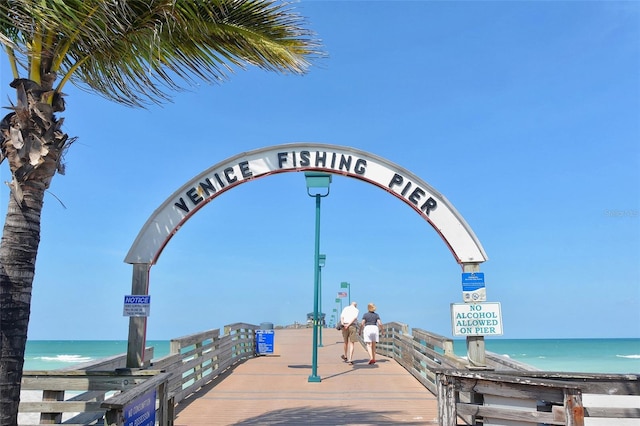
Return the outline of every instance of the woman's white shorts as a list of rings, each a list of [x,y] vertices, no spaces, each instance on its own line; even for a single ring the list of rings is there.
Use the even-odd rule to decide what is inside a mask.
[[[364,327],[363,334],[363,339],[365,343],[376,342],[380,341],[379,340],[379,329],[377,325],[367,325]]]

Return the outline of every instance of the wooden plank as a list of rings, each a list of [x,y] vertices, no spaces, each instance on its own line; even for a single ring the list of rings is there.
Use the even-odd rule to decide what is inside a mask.
[[[623,418],[630,419],[640,419],[640,408],[621,408],[599,407],[585,407],[585,417],[599,417],[615,419],[619,419]]]
[[[100,412],[94,413],[87,412],[79,414],[61,423],[63,424],[68,425],[74,424],[81,425],[88,425],[93,424],[98,421],[103,419],[106,409]]]
[[[120,390],[122,391],[130,389],[145,381],[159,372],[148,370],[143,370],[138,374],[121,374],[114,372],[80,371],[68,371],[64,373],[53,371],[37,372],[33,375],[28,372],[27,376],[23,376],[22,385],[23,390],[74,391],[87,391],[100,390],[107,391]]]
[[[468,392],[473,391],[480,394],[486,394],[499,396],[538,400],[542,400],[559,404],[563,403],[564,394],[561,389],[541,388],[524,384],[514,383],[506,383],[482,380],[478,379],[460,379],[457,383],[457,389],[462,392]]]
[[[551,413],[535,411],[529,411],[491,407],[481,405],[459,404],[457,406],[457,411],[459,415],[468,415],[481,416],[484,418],[488,417],[498,419],[525,422],[534,424],[541,423],[552,425],[563,425],[566,423],[557,421]]]
[[[183,348],[189,347],[206,340],[210,339],[214,340],[219,338],[220,334],[220,329],[212,329],[206,331],[200,332],[174,339],[171,339],[172,346],[175,343],[178,347]]]
[[[55,413],[97,411],[105,411],[101,407],[102,402],[86,401],[37,401],[33,402],[20,402],[19,409],[20,413]]]

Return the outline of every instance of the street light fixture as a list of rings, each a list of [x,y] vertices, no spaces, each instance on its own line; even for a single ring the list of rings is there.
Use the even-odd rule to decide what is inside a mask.
[[[318,300],[319,310],[321,318],[318,325],[319,329],[319,341],[318,346],[323,348],[322,337],[323,332],[322,332],[325,320],[325,316],[322,309],[322,280],[321,269],[325,266],[326,262],[326,254],[320,254],[319,257],[318,267],[319,271],[318,290]]]
[[[308,378],[308,382],[320,382],[321,378],[317,374],[317,366],[318,328],[319,300],[320,292],[319,288],[320,282],[320,212],[321,198],[328,196],[332,175],[320,172],[305,172],[305,178],[308,196],[315,198],[316,202],[315,227],[315,243],[314,266],[314,319],[313,336],[312,373]],[[326,189],[326,193],[318,192],[312,194],[310,189],[315,189],[319,190]]]
[[[348,298],[348,305],[352,304],[351,303],[350,290],[350,283],[346,282],[342,282],[341,284],[341,288],[347,288]]]

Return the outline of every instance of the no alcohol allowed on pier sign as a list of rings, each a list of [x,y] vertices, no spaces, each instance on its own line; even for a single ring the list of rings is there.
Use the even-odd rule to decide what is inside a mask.
[[[483,303],[451,303],[452,327],[454,336],[472,336],[503,335],[501,311],[500,303],[496,302],[487,302]]]

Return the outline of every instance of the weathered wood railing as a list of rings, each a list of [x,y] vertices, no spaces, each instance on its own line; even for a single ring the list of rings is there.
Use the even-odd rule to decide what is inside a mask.
[[[440,369],[468,369],[468,362],[463,358],[456,356],[454,352],[454,343],[452,339],[420,329],[414,328],[410,334],[408,325],[396,322],[386,323],[377,346],[377,353],[393,358],[415,377],[433,393],[437,393],[436,371]],[[488,368],[499,370],[506,370],[527,371],[536,370],[531,367],[487,351],[486,359]]]
[[[101,420],[106,410],[99,405],[109,396],[130,388],[136,384],[141,383],[149,377],[149,372],[138,375],[136,379],[129,379],[121,372],[117,376],[116,371],[126,366],[126,354],[121,354],[67,368],[50,371],[24,371],[21,388],[24,395],[29,395],[35,392],[41,392],[41,397],[36,400],[22,398],[19,407],[21,426],[36,424],[57,424],[63,421],[69,425],[86,425]],[[154,352],[153,348],[146,348],[145,353],[145,359],[152,359]]]
[[[172,377],[169,382],[169,397],[171,401],[170,408],[201,388],[235,365],[255,355],[255,331],[258,326],[242,323],[224,326],[224,335],[220,336],[219,329],[211,330],[171,340],[170,354],[153,362],[152,368],[173,372]]]
[[[594,374],[537,372],[503,372],[448,370],[442,370],[437,373],[438,388],[439,424],[443,426],[457,426],[459,418],[463,418],[467,424],[502,424],[506,421],[520,425],[532,424],[582,426],[586,424],[611,425],[629,425],[629,419],[635,419],[634,424],[640,424],[640,376],[631,374]],[[459,393],[471,393],[473,402],[460,400]]]
[[[121,406],[111,404],[111,401],[126,395],[126,400],[139,396],[140,389],[155,389],[161,398],[170,374],[152,370],[132,370],[125,369],[114,371],[88,371],[76,370],[62,371],[58,370],[50,371],[28,371],[23,374],[23,388],[32,390],[44,388],[42,402],[21,402],[20,411],[24,413],[32,412],[40,413],[40,424],[56,424],[79,425],[102,424],[103,417],[116,418],[121,414],[126,403]],[[160,404],[161,408],[156,416],[163,424],[168,424],[166,418],[167,414],[166,405]],[[72,413],[68,419],[63,419],[63,413]],[[80,393],[65,399],[65,395],[76,392]],[[21,425],[27,424],[22,420]],[[109,395],[120,395],[113,397]]]
[[[126,417],[125,409],[138,398],[151,391],[155,392],[154,403],[154,416],[159,425],[173,425],[175,405],[235,365],[255,355],[255,325],[239,323],[225,326],[223,335],[216,329],[171,340],[170,354],[145,365],[145,369],[135,370],[125,369],[126,354],[115,356],[67,369],[48,371],[23,371],[22,390],[27,392],[42,391],[42,399],[37,401],[24,401],[20,403],[19,410],[21,417],[28,416],[29,420],[19,422],[21,426],[40,424],[64,424],[73,426],[103,424],[110,426],[122,426]],[[153,348],[146,348],[145,359],[153,360]],[[39,422],[31,420],[32,415],[40,414]]]
[[[393,322],[386,324],[377,348],[378,353],[393,358],[437,396],[441,426],[456,426],[461,422],[469,425],[486,424],[530,425],[535,424],[576,426],[593,425],[640,425],[640,375],[630,374],[596,374],[545,372],[491,352],[486,353],[486,369],[480,370],[476,367],[469,369],[466,360],[455,355],[451,339],[419,329],[413,329],[410,334],[408,325]]]

